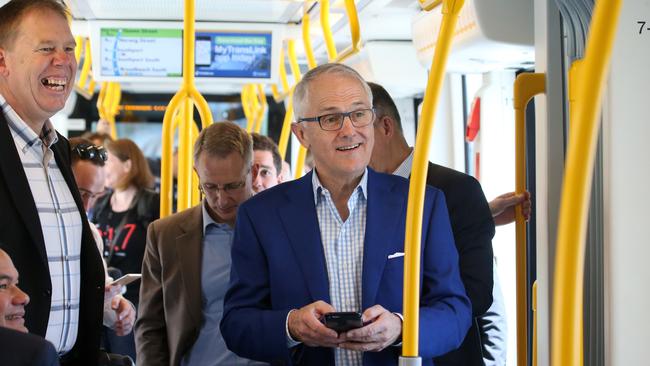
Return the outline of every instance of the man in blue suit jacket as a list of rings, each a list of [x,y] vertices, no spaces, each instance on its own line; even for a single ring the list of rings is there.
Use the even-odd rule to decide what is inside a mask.
[[[401,349],[404,241],[408,183],[404,178],[376,173],[367,168],[373,144],[373,123],[372,95],[366,83],[353,69],[339,64],[326,64],[310,70],[296,87],[294,97],[296,121],[292,128],[302,145],[312,150],[315,163],[315,171],[298,180],[280,185],[261,193],[239,207],[232,251],[231,286],[225,298],[221,329],[228,348],[241,356],[274,364],[317,365],[396,365]],[[460,345],[470,325],[471,307],[460,279],[458,263],[443,193],[428,187],[423,214],[419,349],[425,365],[432,365],[431,358],[454,349]],[[338,334],[321,323],[324,314],[337,311],[362,311],[363,327]]]

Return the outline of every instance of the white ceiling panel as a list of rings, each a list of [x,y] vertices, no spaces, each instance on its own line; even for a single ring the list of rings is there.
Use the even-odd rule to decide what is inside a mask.
[[[243,22],[285,23],[299,20],[302,15],[302,2],[283,0],[195,0],[196,21]],[[65,2],[71,10],[75,18],[90,20],[182,20],[184,1],[180,0],[66,0]]]

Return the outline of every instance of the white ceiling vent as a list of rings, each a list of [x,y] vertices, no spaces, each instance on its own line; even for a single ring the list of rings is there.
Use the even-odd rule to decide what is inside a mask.
[[[534,61],[534,45],[533,0],[513,0],[483,1],[467,0],[459,16],[451,51],[447,66],[448,71],[453,72],[475,73],[507,68],[515,68],[530,67]],[[413,42],[416,49],[418,59],[423,66],[430,68],[442,18],[440,6],[428,12],[422,11],[414,17],[412,25]]]

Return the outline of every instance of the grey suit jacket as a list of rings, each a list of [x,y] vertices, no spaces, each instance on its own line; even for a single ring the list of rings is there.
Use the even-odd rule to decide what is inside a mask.
[[[145,254],[143,262],[138,317],[135,326],[135,335],[138,365],[149,366],[178,365],[184,355],[191,347],[198,337],[202,320],[201,293],[202,227],[202,213],[201,204],[186,210],[153,222],[149,225]]]

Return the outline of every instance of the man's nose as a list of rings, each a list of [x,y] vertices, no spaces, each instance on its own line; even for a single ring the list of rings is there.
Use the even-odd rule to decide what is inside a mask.
[[[28,304],[30,300],[29,296],[18,287],[16,286],[14,291],[13,304],[16,305],[20,305],[24,306]]]
[[[339,132],[345,135],[352,135],[356,133],[356,129],[352,123],[351,117],[349,116],[344,116],[343,119],[342,126]]]

